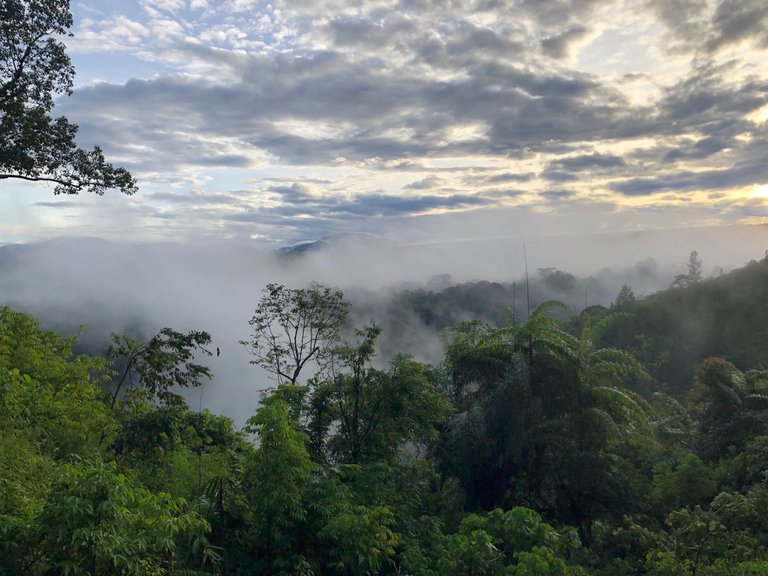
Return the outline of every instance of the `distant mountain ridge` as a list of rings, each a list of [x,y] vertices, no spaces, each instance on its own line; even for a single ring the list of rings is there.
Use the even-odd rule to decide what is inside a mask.
[[[282,255],[297,255],[317,252],[337,247],[340,245],[356,243],[365,246],[387,246],[393,243],[377,235],[369,233],[358,232],[356,233],[344,233],[327,236],[316,240],[312,240],[302,241],[291,245],[278,248],[277,252]]]

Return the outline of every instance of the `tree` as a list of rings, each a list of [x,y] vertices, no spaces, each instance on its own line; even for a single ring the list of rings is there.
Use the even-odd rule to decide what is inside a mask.
[[[688,269],[688,273],[675,276],[672,287],[684,287],[701,282],[702,276],[701,271],[702,261],[698,254],[698,252],[694,250],[689,254],[689,260],[687,265]]]
[[[684,455],[680,461],[674,468],[666,462],[661,462],[654,467],[653,491],[652,495],[653,499],[662,511],[678,509],[686,506],[707,505],[715,493],[717,486],[712,473],[703,461],[696,454],[689,453]]]
[[[622,377],[645,374],[636,360],[624,350],[599,347],[601,333],[627,315],[613,314],[583,327],[578,338],[567,332],[547,312],[563,305],[554,301],[538,306],[525,324],[492,329],[470,324],[448,346],[446,366],[454,388],[474,391],[473,397],[461,399],[462,410],[447,425],[440,452],[444,472],[458,480],[465,492],[465,505],[469,508],[488,508],[522,502],[555,513],[560,520],[577,524],[588,542],[592,522],[601,515],[615,509],[611,497],[628,506],[634,497],[632,484],[625,481],[631,466],[620,454],[635,445],[652,444],[650,426],[643,401],[621,387]]]
[[[275,393],[264,398],[255,415],[248,420],[246,430],[258,435],[259,447],[245,463],[244,482],[247,505],[250,513],[246,518],[246,546],[257,560],[251,573],[262,574],[292,573],[299,574],[309,572],[301,570],[308,562],[302,553],[304,548],[303,528],[307,517],[305,494],[317,467],[312,461],[306,446],[308,439],[290,415],[290,407]]]
[[[714,460],[723,456],[732,445],[740,450],[750,437],[768,432],[768,396],[760,389],[754,389],[756,382],[745,379],[744,375],[732,364],[720,358],[710,357],[703,361],[696,373],[696,382],[689,395],[689,409],[698,422],[698,454],[706,460]]]
[[[240,341],[254,357],[252,363],[260,366],[275,376],[279,383],[295,384],[303,368],[311,361],[323,368],[331,358],[333,349],[341,337],[341,331],[347,319],[349,304],[344,300],[342,292],[318,283],[312,283],[305,289],[291,289],[273,283],[266,286],[252,318],[249,322],[253,331],[251,339]]]
[[[489,576],[513,575],[518,576],[560,576],[584,574],[579,568],[567,564],[566,557],[581,547],[578,537],[572,528],[565,528],[559,531],[543,521],[536,511],[523,507],[515,507],[509,510],[494,509],[487,514],[470,514],[464,517],[458,527],[458,532],[445,538],[445,548],[436,563],[441,575],[460,576],[466,575]]]
[[[17,442],[23,437],[39,448],[41,452],[61,459],[92,456],[98,452],[99,435],[111,435],[114,429],[114,420],[101,400],[101,387],[106,366],[105,360],[72,353],[78,338],[64,338],[53,332],[43,330],[35,319],[26,314],[13,311],[6,307],[0,307],[0,437],[7,434]]]
[[[181,499],[175,499],[166,493],[155,494],[119,472],[115,463],[100,463],[81,462],[74,464],[65,464],[56,472],[50,498],[40,516],[38,540],[40,550],[50,562],[51,568],[50,574],[68,574],[90,576],[97,574],[120,574],[126,576],[175,573],[178,553],[185,539],[199,561],[216,560],[216,554],[208,545],[205,535],[211,530],[209,524],[196,513],[187,510],[186,503]]]
[[[204,347],[211,343],[211,336],[205,331],[190,331],[186,335],[169,328],[164,328],[156,335],[145,343],[125,336],[112,334],[112,342],[107,351],[107,357],[115,360],[122,359],[125,363],[122,373],[112,395],[111,408],[115,405],[121,389],[127,379],[132,385],[134,376],[147,392],[167,404],[178,402],[178,396],[169,390],[173,387],[196,387],[201,385],[203,378],[211,379],[211,371],[206,367],[194,362],[196,351],[209,356],[212,354]]]
[[[338,351],[339,361],[344,368],[327,380],[312,383],[309,401],[309,431],[313,442],[319,452],[326,451],[333,461],[348,464],[361,464],[373,461],[393,461],[407,442],[419,445],[437,437],[438,426],[442,423],[448,408],[447,398],[437,390],[425,366],[400,353],[392,359],[388,370],[374,369],[371,364],[375,351],[375,342],[382,330],[374,324],[357,331],[358,342],[340,347]]]
[[[695,250],[690,253],[689,257],[688,268],[688,277],[692,283],[696,283],[700,282],[702,278],[701,271],[702,261],[698,254]]]
[[[628,305],[635,302],[636,298],[630,286],[626,284],[623,284],[614,302],[611,306],[612,309],[618,309]]]
[[[0,6],[0,180],[13,178],[31,181],[51,182],[56,185],[54,193],[76,194],[83,190],[100,194],[111,187],[132,195],[138,188],[130,172],[107,163],[99,146],[89,152],[76,146],[75,139],[78,128],[64,117],[52,118],[54,94],[72,94],[74,69],[59,37],[68,36],[72,21],[68,0],[4,0]]]

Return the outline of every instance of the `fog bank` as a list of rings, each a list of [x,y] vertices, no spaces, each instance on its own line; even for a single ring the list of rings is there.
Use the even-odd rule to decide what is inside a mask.
[[[697,250],[702,259],[704,276],[725,271],[763,257],[768,246],[768,225],[573,236],[510,237],[413,245],[404,245],[390,239],[358,235],[340,237],[284,253],[266,252],[240,243],[174,244],[114,243],[92,238],[62,238],[38,244],[8,245],[0,248],[0,303],[38,316],[46,327],[71,335],[83,324],[89,328],[82,345],[91,352],[101,352],[111,331],[147,338],[166,326],[183,331],[194,329],[209,331],[222,354],[206,360],[216,377],[203,391],[203,406],[243,422],[258,405],[259,391],[272,384],[265,373],[249,363],[249,356],[238,342],[249,335],[248,323],[263,287],[271,281],[299,288],[314,280],[342,288],[353,303],[353,318],[359,323],[375,319],[385,324],[394,293],[406,289],[442,290],[453,284],[475,280],[509,283],[524,281],[526,255],[536,301],[558,296],[564,276],[555,274],[558,270],[578,276],[590,288],[568,303],[609,304],[623,283],[630,284],[638,297],[668,286],[675,274],[684,272],[690,251]],[[400,325],[400,334],[384,334],[386,354],[398,347],[422,360],[437,361],[441,350],[435,332],[415,317]],[[194,392],[192,406],[197,406],[199,391]]]

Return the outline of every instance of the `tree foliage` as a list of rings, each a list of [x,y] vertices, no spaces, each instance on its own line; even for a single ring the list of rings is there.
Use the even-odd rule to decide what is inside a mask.
[[[372,325],[357,331],[358,341],[353,344],[348,343],[337,350],[339,368],[329,379],[313,382],[310,386],[308,405],[308,428],[316,447],[332,462],[350,464],[395,459],[405,443],[409,442],[419,445],[436,438],[438,427],[443,421],[448,406],[443,395],[438,392],[426,366],[405,355],[396,355],[391,361],[388,370],[375,369],[370,364],[375,353],[375,343],[381,329]]]
[[[77,341],[45,330],[28,315],[0,308],[0,574],[62,574],[384,576],[502,575],[531,576],[755,576],[768,571],[768,376],[758,363],[745,366],[713,356],[697,362],[696,380],[685,402],[666,395],[629,351],[614,344],[640,324],[634,313],[645,301],[636,299],[616,312],[593,310],[569,320],[561,304],[550,303],[532,313],[527,322],[496,327],[475,320],[447,332],[444,362],[433,368],[400,353],[377,363],[378,325],[367,325],[346,341],[339,330],[295,355],[284,330],[279,333],[285,354],[277,387],[267,392],[243,432],[230,421],[206,411],[194,412],[170,387],[198,384],[211,375],[194,357],[209,341],[206,333],[165,331],[145,342],[116,337],[108,359],[74,354]],[[290,308],[298,292],[275,289],[284,296],[271,327],[296,326],[308,307]],[[343,301],[340,293],[320,291],[316,310]],[[119,403],[108,378],[116,373],[124,383]],[[674,290],[676,298],[705,289],[708,283]],[[640,382],[651,391],[645,398],[623,386]],[[325,367],[302,382],[307,364]],[[328,360],[317,363],[321,346]]]
[[[206,347],[211,341],[211,335],[203,331],[191,331],[185,334],[169,328],[163,328],[160,332],[147,341],[141,341],[125,336],[112,334],[112,342],[106,353],[106,357],[122,363],[123,367],[112,395],[111,403],[113,407],[126,381],[132,386],[139,385],[147,391],[152,398],[156,397],[162,402],[167,404],[179,401],[179,396],[171,391],[174,388],[200,387],[204,379],[211,379],[211,371],[205,366],[196,362],[195,354],[212,355]]]
[[[281,383],[296,384],[300,374],[307,364],[312,362],[321,369],[326,367],[332,356],[333,349],[338,343],[347,318],[349,304],[345,301],[341,292],[317,283],[312,283],[307,288],[290,289],[278,284],[270,284],[265,287],[254,314],[249,323],[253,331],[250,338],[241,342],[254,358],[252,362],[268,371]]]
[[[50,560],[55,574],[93,576],[100,574],[121,574],[127,576],[167,573],[175,567],[177,547],[180,538],[187,538],[189,547],[201,553],[206,545],[205,534],[210,530],[207,522],[196,514],[185,510],[185,502],[163,493],[154,494],[119,473],[114,464],[94,463],[63,465],[57,472],[53,481],[52,494],[41,514],[40,531],[40,551]]]
[[[43,330],[35,319],[28,315],[2,307],[0,311],[0,431],[26,438],[43,453],[59,458],[66,458],[72,455],[95,455],[98,451],[98,442],[94,442],[97,433],[109,435],[115,428],[114,419],[101,401],[100,385],[105,382],[103,376],[107,369],[105,359],[73,354],[76,338],[64,338],[53,332]]]
[[[108,164],[99,146],[87,151],[76,146],[75,139],[78,128],[64,117],[51,117],[55,95],[70,95],[72,91],[74,70],[60,38],[68,35],[72,22],[68,0],[4,0],[0,7],[0,180],[12,178],[53,183],[55,193],[75,194],[81,191],[103,194],[106,189],[115,188],[132,195],[137,189],[136,182],[127,170]]]

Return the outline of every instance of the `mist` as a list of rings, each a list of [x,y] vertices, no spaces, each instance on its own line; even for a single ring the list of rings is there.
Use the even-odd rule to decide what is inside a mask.
[[[524,310],[525,255],[527,259],[532,303],[557,297],[577,311],[585,305],[611,304],[623,284],[629,284],[638,298],[668,287],[675,275],[685,272],[689,253],[696,249],[703,261],[703,275],[716,275],[762,257],[768,247],[768,226],[734,226],[630,233],[489,238],[481,240],[407,244],[369,235],[342,236],[280,252],[266,251],[238,242],[184,243],[116,243],[94,238],[62,238],[37,244],[9,245],[0,248],[0,304],[38,316],[44,327],[70,336],[86,325],[80,348],[91,353],[102,353],[112,331],[146,339],[165,326],[181,331],[207,330],[222,354],[204,359],[214,373],[213,381],[187,395],[193,407],[202,406],[241,422],[254,413],[261,391],[273,384],[265,372],[249,363],[250,357],[238,342],[249,335],[248,322],[266,284],[272,282],[300,288],[313,280],[341,288],[352,303],[351,324],[358,326],[373,320],[383,325],[379,363],[399,351],[413,354],[419,361],[438,362],[442,353],[438,327],[430,326],[411,310],[398,308],[398,295],[405,291],[441,292],[462,283],[485,281],[508,287],[516,282],[516,311]],[[510,291],[496,290],[504,301]],[[511,306],[513,302],[499,301],[499,305]]]

